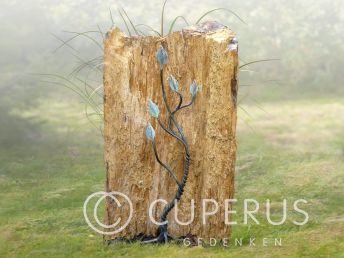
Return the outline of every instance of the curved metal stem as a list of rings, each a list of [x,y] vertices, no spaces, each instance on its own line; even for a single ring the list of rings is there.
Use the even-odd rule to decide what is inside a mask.
[[[176,122],[172,114],[172,117],[171,115],[172,113],[169,105],[168,104],[166,94],[164,83],[163,76],[163,69],[161,69],[160,72],[160,78],[162,91],[162,95],[163,97],[164,103],[168,112],[169,116],[174,124],[176,126],[179,133],[182,139],[185,140],[185,139],[179,124]]]
[[[176,109],[178,109],[182,106],[183,100],[183,96],[180,94],[182,93],[176,92],[178,94],[179,98],[179,103]]]
[[[177,93],[179,97],[179,101],[178,105],[174,111],[170,114],[168,121],[168,128],[173,132],[176,134],[177,133],[173,130],[171,120],[171,116],[175,114],[173,113],[177,112],[175,111],[181,108],[183,100],[183,96],[180,94],[182,93],[176,92]]]
[[[192,97],[192,100],[188,104],[181,106],[181,101],[180,103],[177,107],[170,115],[168,121],[168,126],[171,131],[175,133],[172,127],[172,120],[171,116],[173,116],[174,118],[174,116],[178,111],[190,106],[194,103],[195,97]]]
[[[169,121],[171,120],[176,127],[179,133],[180,137],[172,130],[172,131],[166,128],[158,118],[158,121],[160,126],[168,133],[172,136],[176,138],[183,143],[185,150],[184,170],[183,177],[182,181],[180,185],[178,185],[178,190],[173,200],[164,207],[163,213],[161,217],[161,222],[167,221],[166,220],[168,213],[172,210],[175,205],[175,200],[179,201],[184,191],[184,188],[188,178],[190,159],[189,147],[186,139],[179,125],[174,118],[174,113],[181,109],[182,101],[182,94],[178,93],[180,100],[178,105],[176,109],[172,113],[167,101],[166,95],[163,78],[163,68],[160,72],[160,78],[163,98],[166,108],[169,114]],[[167,224],[160,227],[161,232],[167,232]],[[189,106],[193,103],[193,99],[189,104],[184,107]]]
[[[169,115],[168,120],[168,128],[163,124],[159,118],[157,118],[158,122],[162,129],[170,135],[175,138],[183,144],[185,151],[184,161],[183,178],[179,183],[175,175],[170,168],[161,161],[158,156],[155,143],[153,140],[153,147],[156,158],[160,165],[162,165],[174,178],[178,186],[178,189],[174,197],[164,208],[161,216],[159,221],[163,222],[167,221],[167,217],[169,213],[174,207],[177,201],[179,201],[184,192],[184,189],[187,182],[188,178],[190,163],[190,156],[189,147],[188,143],[180,126],[177,122],[174,117],[175,113],[184,108],[188,107],[192,105],[196,97],[193,97],[190,103],[186,105],[182,106],[183,99],[182,95],[178,91],[177,93],[179,97],[179,101],[178,105],[175,110],[171,111],[170,107],[167,101],[163,78],[163,68],[160,71],[160,76],[162,92],[163,100],[165,104],[167,111]],[[169,223],[159,226],[159,233],[157,237],[151,240],[146,241],[143,243],[151,243],[155,242],[160,243],[167,243],[169,238],[167,228]],[[174,131],[172,127],[172,122],[178,131],[178,133]]]
[[[179,187],[180,185],[180,183],[177,178],[175,174],[170,167],[169,167],[160,160],[158,155],[157,152],[155,141],[152,141],[152,144],[154,152],[156,159],[161,166],[164,167],[173,178],[177,184]]]
[[[182,143],[187,151],[189,151],[189,148],[187,142],[181,138],[172,131],[165,127],[165,126],[158,117],[158,122],[162,129],[173,137],[175,138]]]
[[[167,110],[170,116],[171,113],[171,110],[168,104],[166,95],[164,83],[163,76],[163,69],[161,69],[160,72],[160,79],[162,91],[163,100]]]

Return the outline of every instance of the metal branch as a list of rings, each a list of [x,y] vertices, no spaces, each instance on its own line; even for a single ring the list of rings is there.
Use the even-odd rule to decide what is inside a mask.
[[[162,129],[173,137],[177,139],[179,141],[184,145],[184,147],[188,149],[188,145],[186,141],[185,140],[181,138],[173,132],[167,128],[166,127],[161,121],[159,118],[157,119],[159,124]]]
[[[183,177],[181,182],[178,186],[178,189],[176,193],[174,198],[164,207],[163,212],[159,221],[163,222],[167,221],[167,217],[170,211],[174,208],[175,204],[175,200],[179,201],[184,192],[184,188],[186,184],[188,177],[190,162],[190,158],[189,147],[184,135],[179,125],[176,121],[167,103],[166,96],[164,88],[162,72],[161,70],[161,82],[163,94],[164,101],[168,111],[170,115],[169,117],[177,128],[179,132],[180,137],[175,133],[164,126],[160,119],[158,117],[158,122],[161,127],[169,134],[180,141],[184,145],[185,151],[184,168]],[[168,224],[164,224],[159,227],[159,234],[157,238],[152,240],[152,242],[157,242],[161,243],[163,242],[168,243],[168,232],[167,228]],[[179,95],[181,100],[176,110],[181,109],[182,97],[183,96]],[[191,103],[192,104],[193,100]]]
[[[170,116],[172,121],[177,128],[178,131],[182,139],[185,140],[185,138],[180,127],[180,126],[175,120],[173,116],[171,116],[171,112],[172,113],[169,105],[168,104],[166,94],[164,83],[163,76],[163,69],[161,69],[160,72],[160,77],[162,92],[164,103],[168,112],[169,116]]]
[[[173,132],[176,134],[177,133],[173,130],[171,122],[171,116],[175,114],[175,112],[181,108],[183,102],[183,98],[182,94],[176,91],[176,93],[177,93],[179,97],[179,101],[178,105],[175,109],[170,115],[168,121],[168,128]]]
[[[180,126],[174,118],[174,114],[178,111],[184,108],[191,106],[194,103],[195,97],[194,95],[190,103],[183,106],[182,107],[183,97],[177,90],[176,92],[179,97],[179,102],[177,107],[171,113],[171,109],[168,104],[165,89],[163,78],[163,63],[165,62],[160,62],[161,67],[160,72],[160,77],[162,92],[163,100],[165,104],[167,111],[169,115],[167,128],[161,121],[157,115],[158,122],[162,129],[170,135],[175,138],[183,144],[185,149],[184,163],[183,176],[181,182],[179,183],[175,176],[175,174],[170,170],[168,166],[161,162],[157,154],[156,146],[154,140],[152,142],[155,155],[158,162],[173,176],[176,181],[178,185],[178,189],[176,193],[174,198],[164,207],[160,220],[162,222],[167,222],[159,227],[158,236],[155,238],[142,243],[167,243],[170,238],[171,238],[168,234],[168,222],[167,217],[170,211],[174,208],[176,201],[179,201],[184,192],[184,188],[187,182],[188,178],[190,163],[190,156],[189,147],[188,143]],[[172,122],[179,132],[177,133],[172,129]]]
[[[179,109],[182,105],[183,101],[183,97],[181,93],[177,92],[176,93],[178,94],[179,98],[179,103],[176,109]]]
[[[152,144],[154,152],[156,159],[161,166],[164,167],[173,178],[179,187],[180,185],[180,183],[177,178],[175,174],[170,167],[169,167],[159,159],[159,157],[157,153],[157,149],[156,146],[155,141],[152,141]]]
[[[191,106],[194,102],[196,97],[195,96],[191,98],[193,99],[190,101],[191,102],[183,106],[181,106],[179,110],[180,110],[187,107]],[[178,111],[177,109],[176,111]]]
[[[169,114],[171,114],[171,110],[169,105],[168,104],[166,94],[164,83],[163,76],[163,69],[161,69],[160,72],[160,79],[162,91],[163,100],[167,110]]]
[[[192,97],[192,100],[188,104],[181,106],[181,101],[180,103],[177,107],[170,115],[168,121],[168,126],[171,131],[175,133],[172,127],[172,115],[174,118],[174,116],[178,111],[190,106],[194,103],[195,97]],[[181,95],[180,92],[179,94]]]

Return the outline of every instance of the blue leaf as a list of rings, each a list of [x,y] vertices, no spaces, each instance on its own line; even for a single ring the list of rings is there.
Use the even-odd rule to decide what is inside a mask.
[[[169,83],[170,87],[173,91],[178,92],[179,88],[179,83],[176,78],[172,75],[170,75],[169,79]]]
[[[198,91],[198,85],[197,85],[195,80],[194,79],[190,86],[190,92],[193,98],[194,97],[195,97]]]
[[[150,122],[148,122],[146,129],[146,136],[149,140],[154,141],[155,137],[155,131]]]
[[[161,46],[156,55],[156,57],[160,65],[160,69],[162,70],[163,69],[163,65],[166,65],[168,61],[168,55],[165,49]]]
[[[153,101],[149,99],[148,104],[148,108],[149,112],[152,117],[158,118],[160,112],[158,107]]]

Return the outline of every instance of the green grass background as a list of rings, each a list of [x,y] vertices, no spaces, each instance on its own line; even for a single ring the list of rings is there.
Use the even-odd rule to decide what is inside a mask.
[[[236,175],[236,197],[239,203],[233,207],[239,212],[236,219],[240,224],[233,227],[233,237],[244,238],[244,245],[240,247],[202,247],[188,248],[172,244],[165,246],[143,246],[137,243],[105,246],[102,241],[102,237],[91,230],[85,223],[82,212],[82,206],[85,199],[92,192],[103,190],[105,176],[102,139],[89,124],[82,113],[82,105],[68,101],[44,101],[35,107],[22,112],[13,112],[11,117],[16,117],[17,121],[28,119],[33,124],[25,126],[30,129],[25,141],[2,147],[0,151],[0,194],[0,257],[7,257],[344,257],[344,210],[343,206],[344,156],[344,118],[344,98],[332,98],[281,102],[242,106],[249,114],[239,110],[238,135],[238,155]],[[246,198],[255,198],[262,204],[258,216],[261,225],[242,225],[242,201]],[[288,222],[281,226],[270,226],[264,218],[264,202],[268,197],[273,203],[273,217],[277,220],[280,216],[280,204],[283,198],[288,199]],[[310,215],[310,221],[304,226],[296,226],[291,223],[292,219],[301,218],[292,212],[292,202],[300,198],[306,199],[308,204],[302,206]],[[273,246],[273,242],[267,247],[262,246],[263,237],[270,238],[282,238],[282,247]],[[252,236],[257,239],[255,247],[250,247],[245,240]],[[11,138],[11,133],[7,132],[2,138]]]

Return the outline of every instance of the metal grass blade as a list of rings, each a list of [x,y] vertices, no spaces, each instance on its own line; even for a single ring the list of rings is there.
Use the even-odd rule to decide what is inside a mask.
[[[111,8],[109,8],[109,12],[111,21],[112,22],[112,26],[113,28],[115,24],[114,21],[112,13]]]
[[[98,23],[97,26],[97,27],[102,37],[103,41],[105,40],[104,34],[101,29]]]
[[[132,35],[130,31],[129,27],[124,17],[119,9],[118,10],[118,11],[125,25],[129,35],[131,38]]]
[[[134,25],[127,13],[124,9],[123,7],[122,10],[129,21],[129,22],[131,25],[136,34],[139,35],[139,34]]]
[[[62,44],[53,51],[54,52],[55,52],[59,49],[61,48],[68,43],[72,41],[81,35],[76,35],[72,37],[65,41],[64,41],[60,39],[63,43],[64,44]],[[84,33],[99,33],[99,31],[88,31],[86,32],[81,32]],[[69,33],[71,32],[65,31],[63,31]]]
[[[175,24],[178,19],[183,19],[185,21],[186,25],[190,26],[189,25],[189,24],[184,16],[177,16],[172,22],[170,26],[168,34],[170,34],[172,31]]]
[[[102,52],[103,52],[103,47],[97,40],[87,34],[90,33],[99,33],[99,31],[95,31],[81,32],[82,33],[78,32],[68,31],[64,31],[64,32],[68,33],[77,34],[71,39],[73,39],[79,36],[83,36],[87,38],[97,45]],[[69,42],[68,40],[67,42]]]
[[[247,25],[247,23],[237,14],[233,11],[229,9],[225,8],[215,8],[217,9],[213,9],[207,12],[200,17],[196,22],[197,25],[204,17],[205,17],[213,12],[220,10],[226,11],[229,12],[239,19],[241,22]]]
[[[137,24],[135,27],[143,26],[149,29],[149,30],[154,32],[155,33],[159,36],[161,36],[161,34],[153,28],[151,26],[144,24]]]
[[[161,33],[160,33],[163,38],[164,32],[163,34],[164,30],[164,16],[165,6],[168,0],[165,0],[162,8],[161,15]]]
[[[280,59],[261,59],[263,60],[258,60],[246,63],[240,66],[239,65],[239,69],[243,68],[243,67],[253,64],[263,62],[276,61],[280,61]]]

